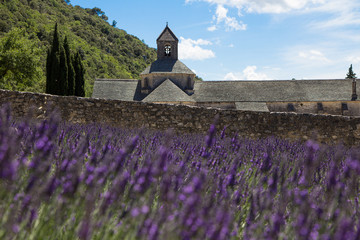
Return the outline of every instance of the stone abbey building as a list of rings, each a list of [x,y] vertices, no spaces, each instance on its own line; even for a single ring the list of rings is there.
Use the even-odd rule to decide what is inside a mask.
[[[309,113],[343,115],[360,115],[360,106],[357,100],[357,90],[356,81],[351,79],[315,80],[235,81],[194,81],[196,75],[184,64],[178,58],[178,39],[167,25],[157,40],[157,59],[140,74],[140,80],[120,79],[95,79],[92,98],[116,99],[116,100],[189,105],[197,106],[254,111],[287,112]]]

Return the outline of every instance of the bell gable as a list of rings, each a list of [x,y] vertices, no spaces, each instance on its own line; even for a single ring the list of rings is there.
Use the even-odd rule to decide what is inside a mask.
[[[171,30],[167,25],[163,31],[160,35],[157,40],[157,59],[162,60],[162,59],[166,59],[177,60],[178,58],[178,40],[174,33]]]

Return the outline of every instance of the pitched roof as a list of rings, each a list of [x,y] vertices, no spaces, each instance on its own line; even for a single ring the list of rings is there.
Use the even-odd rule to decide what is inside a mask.
[[[206,81],[200,82],[196,81],[194,87],[194,93],[193,98],[198,102],[221,102],[225,101],[244,102],[261,102],[284,101],[340,101],[351,100],[352,88],[352,79],[340,79],[338,80],[297,80],[275,81]],[[359,86],[356,91],[359,92],[360,88]]]
[[[95,98],[99,98],[119,100],[126,101],[140,101],[147,95],[141,94],[141,86],[139,80],[115,79],[95,79],[92,97]]]
[[[161,59],[159,59],[155,61],[144,70],[141,74],[147,74],[155,72],[158,73],[163,73],[161,72],[168,73],[177,73],[194,74],[186,65],[179,60]]]
[[[172,41],[174,40],[178,42],[178,39],[168,26],[166,26],[164,30],[162,32],[157,39],[157,41]]]
[[[145,102],[194,102],[194,100],[178,87],[170,80],[168,79],[162,83],[155,89],[146,97],[142,100]]]
[[[236,102],[237,108],[245,110],[255,108],[259,109],[263,108],[265,111],[265,106],[260,104],[250,104],[249,102],[272,102],[311,101],[347,101],[351,100],[352,90],[352,79],[326,80],[300,80],[278,81],[204,81],[202,82],[196,81],[194,85],[194,94],[189,96],[168,79],[159,86],[148,95],[141,93],[140,80],[95,79],[94,88],[92,97],[96,98],[115,99],[126,101],[160,101],[164,102],[169,101],[177,101],[215,102]],[[357,92],[360,93],[360,87],[358,83]]]

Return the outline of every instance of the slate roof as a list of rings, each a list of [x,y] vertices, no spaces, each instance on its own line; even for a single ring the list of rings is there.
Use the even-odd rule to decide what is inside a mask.
[[[159,60],[159,59],[155,61],[142,72],[141,74],[158,73],[177,73],[194,74],[186,65],[179,60],[173,60],[165,59]]]
[[[95,98],[112,99],[116,100],[129,101],[140,101],[147,95],[141,94],[141,85],[139,80],[115,79],[95,79],[92,97]]]
[[[93,98],[117,99],[127,101],[142,101],[146,96],[146,101],[166,101],[163,99],[169,99],[169,101],[190,101],[190,99],[197,102],[235,102],[240,108],[262,108],[261,105],[254,105],[250,106],[239,102],[272,102],[313,101],[347,101],[351,100],[352,90],[352,80],[348,79],[330,80],[303,80],[269,81],[204,81],[202,82],[196,81],[194,85],[194,94],[190,97],[169,80],[166,81],[159,86],[151,93],[147,96],[140,93],[140,81],[136,80],[124,80],[96,79],[94,85]],[[360,94],[360,84],[357,84],[357,93]]]
[[[148,95],[148,96],[143,99],[144,102],[194,102],[194,100],[183,91],[170,80],[168,79],[162,83]]]
[[[294,101],[340,101],[351,100],[352,88],[352,80],[346,79],[340,79],[338,80],[311,80],[259,81],[206,81],[200,82],[196,81],[194,87],[194,93],[193,97],[196,102],[222,102],[226,101],[241,102],[251,102]],[[360,88],[358,83],[357,92],[360,93]]]

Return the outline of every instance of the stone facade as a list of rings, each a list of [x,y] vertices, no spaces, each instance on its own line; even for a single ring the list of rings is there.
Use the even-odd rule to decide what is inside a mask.
[[[57,110],[64,120],[76,123],[90,123],[97,122],[127,128],[142,128],[164,130],[171,128],[180,133],[186,132],[191,133],[206,133],[216,116],[220,117],[217,128],[221,130],[226,125],[228,134],[238,133],[240,137],[261,138],[273,136],[294,140],[306,140],[316,136],[317,141],[333,144],[342,142],[349,145],[360,144],[360,118],[328,115],[258,112],[204,108],[179,105],[157,104],[140,102],[68,97],[0,90],[0,105],[11,104],[14,118],[20,118],[32,113],[35,118],[44,118],[48,111]]]
[[[193,94],[194,83],[194,79],[196,75],[189,69],[180,61],[178,59],[178,39],[167,25],[160,35],[157,40],[157,60],[149,66],[140,74],[141,90],[142,94],[149,94],[163,82],[168,79],[170,80],[183,91],[190,95]]]
[[[157,59],[140,74],[140,80],[106,79],[95,79],[93,94],[94,98],[112,99],[126,101],[136,101],[158,103],[177,104],[249,111],[266,112],[288,112],[356,116],[360,116],[359,104],[355,101],[360,88],[356,83],[356,79],[290,80],[242,81],[194,81],[196,75],[178,59],[178,39],[167,25],[157,40]]]

